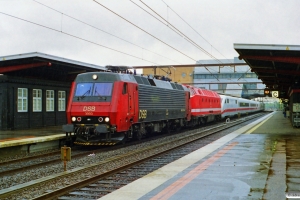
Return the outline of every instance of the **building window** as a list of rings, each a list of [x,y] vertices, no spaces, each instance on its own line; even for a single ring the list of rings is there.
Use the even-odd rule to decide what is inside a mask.
[[[257,89],[257,84],[255,83],[251,83],[247,84],[243,84],[243,89]]]
[[[218,90],[226,90],[227,84],[218,84]]]
[[[54,111],[54,90],[46,90],[46,111]]]
[[[42,110],[42,90],[40,89],[33,89],[33,112],[41,112]]]
[[[217,73],[219,74],[194,74],[194,79],[217,79],[215,78],[222,79],[233,79],[237,78],[235,79],[244,78],[257,78],[257,75],[254,73],[229,73],[221,74]]]
[[[66,100],[66,96],[65,91],[58,91],[58,111],[65,111],[65,107],[66,103],[65,105]]]
[[[18,88],[18,112],[27,112],[28,110],[28,89],[26,88]]]

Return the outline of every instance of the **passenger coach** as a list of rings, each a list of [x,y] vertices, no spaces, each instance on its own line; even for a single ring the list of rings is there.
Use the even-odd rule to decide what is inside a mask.
[[[260,101],[255,101],[241,98],[223,95],[220,95],[222,100],[221,106],[222,108],[222,119],[224,118],[228,118],[239,115],[240,114],[244,114],[262,111],[264,108],[263,103],[259,102]]]

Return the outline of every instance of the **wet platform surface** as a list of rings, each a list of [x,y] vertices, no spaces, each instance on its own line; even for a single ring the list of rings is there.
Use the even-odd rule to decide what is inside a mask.
[[[52,126],[50,127],[46,127],[30,129],[14,130],[8,130],[4,131],[0,130],[0,141],[8,140],[12,140],[16,138],[35,137],[44,136],[48,136],[51,134],[59,134],[63,133],[62,128],[62,126]]]
[[[50,127],[46,127],[33,129],[15,130],[0,131],[0,148],[3,148],[15,146],[19,146],[27,144],[39,143],[42,142],[56,140],[64,139],[65,138],[65,134],[62,130],[62,126],[54,126]]]
[[[293,128],[288,118],[284,118],[282,112],[277,111],[272,113],[263,120],[257,121],[214,142],[170,164],[165,166],[146,176],[100,199],[170,199],[174,200],[187,199],[286,199],[286,193],[298,192],[300,197],[300,128]]]

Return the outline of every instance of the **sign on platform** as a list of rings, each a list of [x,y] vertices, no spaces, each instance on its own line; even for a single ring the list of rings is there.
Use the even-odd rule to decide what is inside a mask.
[[[293,103],[293,112],[300,112],[300,103]]]
[[[272,91],[272,97],[278,98],[279,96],[279,91]]]

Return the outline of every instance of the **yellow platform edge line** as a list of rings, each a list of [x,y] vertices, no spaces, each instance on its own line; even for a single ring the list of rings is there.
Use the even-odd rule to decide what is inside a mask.
[[[250,134],[256,130],[256,129],[262,125],[273,116],[273,114],[271,115],[261,122],[255,126],[245,133],[246,134]]]

